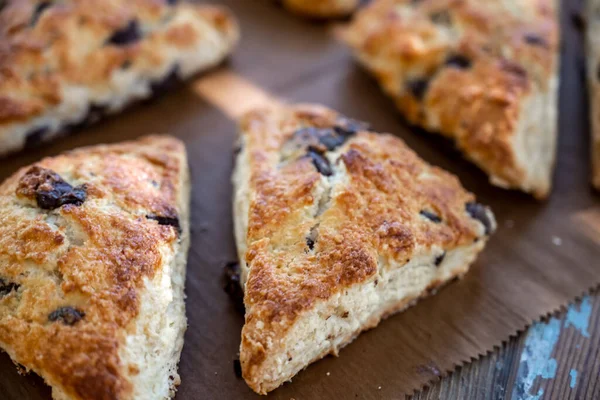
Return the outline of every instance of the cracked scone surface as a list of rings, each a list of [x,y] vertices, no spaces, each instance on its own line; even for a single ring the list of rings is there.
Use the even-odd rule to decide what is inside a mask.
[[[171,88],[179,81],[219,63],[230,53],[238,38],[238,26],[232,15],[222,7],[194,4],[182,1],[164,0],[65,0],[58,1],[8,0],[0,2],[0,155],[36,145],[94,122],[106,115],[118,112],[131,103],[157,95]]]
[[[292,12],[306,17],[317,18],[333,18],[345,16],[350,14],[359,6],[360,0],[280,0],[281,4],[287,9]]]
[[[474,196],[462,188],[456,177],[423,161],[397,137],[368,131],[366,124],[346,118],[334,111],[318,105],[299,105],[277,109],[264,109],[250,112],[241,119],[239,149],[233,178],[236,240],[240,261],[246,311],[240,353],[243,376],[252,389],[263,394],[276,388],[312,362],[330,353],[334,354],[362,331],[376,326],[383,317],[401,310],[446,282],[465,273],[495,228],[495,220],[489,209],[475,202]]]
[[[150,136],[134,142],[84,148],[46,159],[19,171],[0,186],[0,333],[0,346],[18,364],[41,375],[50,386],[54,399],[165,399],[174,396],[179,380],[177,369],[186,323],[184,299],[185,266],[189,239],[189,179],[185,148],[179,140],[165,136]]]
[[[555,0],[377,0],[356,14],[353,22],[341,32],[342,39],[352,47],[359,62],[374,75],[385,92],[393,98],[398,108],[409,122],[452,138],[464,155],[487,173],[492,183],[501,187],[519,189],[540,198],[547,197],[551,189],[557,133],[557,104],[559,53],[559,30]]]
[[[588,83],[590,102],[591,134],[592,132],[591,143],[592,171],[593,176],[592,181],[595,188],[600,190],[600,0],[587,0],[586,5],[587,45],[587,57],[588,61],[587,65]]]

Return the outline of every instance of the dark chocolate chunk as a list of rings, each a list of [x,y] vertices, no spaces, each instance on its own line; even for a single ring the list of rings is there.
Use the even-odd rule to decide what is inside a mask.
[[[38,190],[36,193],[36,200],[39,207],[43,209],[53,210],[67,204],[72,204],[76,206],[80,206],[85,202],[87,194],[86,187],[84,186],[73,187],[63,180],[55,182],[50,190]]]
[[[0,12],[2,11],[7,4],[7,0],[0,0]]]
[[[50,210],[55,209],[67,204],[71,204],[79,206],[86,200],[87,194],[87,189],[85,185],[73,187],[62,179],[58,174],[51,170],[37,166],[33,166],[20,179],[17,193],[31,198],[35,198],[40,208]]]
[[[574,26],[577,30],[581,32],[585,30],[586,25],[586,21],[581,12],[573,12],[571,15],[571,20]]]
[[[406,82],[406,86],[412,95],[419,100],[422,100],[428,88],[429,84],[429,79],[414,79]]]
[[[452,67],[460,69],[467,69],[471,67],[471,60],[465,56],[460,54],[453,54],[448,57],[445,62],[446,67],[447,66]]]
[[[431,14],[430,13],[430,17],[431,21],[437,24],[444,25],[451,25],[452,21],[450,13],[446,10],[442,10],[442,11],[435,12]]]
[[[175,65],[164,78],[158,81],[151,83],[152,96],[157,96],[165,93],[169,91],[178,86],[182,79],[179,76],[179,66]]]
[[[524,40],[529,44],[535,46],[547,47],[548,45],[545,39],[537,34],[529,33],[524,36]]]
[[[67,306],[68,307],[62,307],[50,313],[48,317],[49,321],[53,322],[60,321],[65,324],[71,326],[82,320],[85,316],[84,312],[75,308]]]
[[[346,142],[346,140],[355,132],[349,132],[338,127],[332,128],[323,128],[309,127],[297,130],[294,134],[294,138],[303,143],[311,143],[316,144],[317,141],[325,147],[328,151],[332,151]]]
[[[473,202],[466,203],[466,210],[469,215],[473,218],[479,221],[484,225],[485,229],[485,234],[488,235],[492,233],[493,229],[492,222],[488,214],[487,207],[481,204]]]
[[[352,119],[345,117],[339,117],[337,120],[336,125],[333,129],[339,134],[343,134],[347,136],[350,136],[358,132],[370,129],[369,128],[369,124],[365,122]]]
[[[435,223],[441,223],[442,221],[441,217],[434,213],[430,211],[426,210],[421,210],[420,213],[420,215],[426,218]]]
[[[600,64],[598,64],[596,73],[596,77],[599,82],[600,80]]]
[[[17,284],[12,282],[9,282],[1,278],[0,279],[0,298],[5,296],[9,294],[13,291],[15,291],[19,289],[20,285]]]
[[[314,165],[318,172],[325,176],[331,176],[333,173],[331,166],[328,160],[324,155],[319,152],[319,150],[311,146],[308,149],[307,156],[310,157]]]
[[[123,46],[131,44],[136,42],[141,39],[141,33],[137,19],[133,19],[128,22],[126,26],[116,31],[107,39],[106,44],[110,45]]]
[[[181,232],[181,228],[179,220],[177,216],[165,216],[151,215],[147,215],[146,218],[152,220],[157,221],[159,225],[166,226],[171,226],[175,228],[180,234]]]
[[[26,134],[25,149],[29,149],[34,148],[40,145],[44,140],[45,135],[49,132],[49,127],[45,126],[42,126],[31,131]]]
[[[306,242],[309,249],[310,250],[314,250],[315,241],[311,238],[306,238]]]
[[[43,1],[45,2],[38,3],[33,12],[30,21],[30,26],[34,26],[38,21],[43,12],[47,9],[52,6],[52,2],[50,1]]]
[[[223,270],[222,283],[223,290],[229,295],[235,306],[236,310],[243,314],[245,311],[244,302],[243,304],[244,294],[241,284],[241,268],[238,261],[226,263]]]
[[[440,266],[444,260],[446,255],[446,254],[445,250],[443,253],[437,256],[436,257],[434,261],[435,266]]]
[[[242,379],[242,372],[241,363],[239,359],[235,359],[234,361],[233,359],[233,368],[235,376],[239,379]]]
[[[166,0],[166,3],[169,5],[173,5],[177,4],[178,0]]]

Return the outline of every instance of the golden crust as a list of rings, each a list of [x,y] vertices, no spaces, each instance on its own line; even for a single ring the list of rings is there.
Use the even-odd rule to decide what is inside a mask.
[[[315,18],[332,18],[345,16],[350,14],[359,6],[359,0],[283,0],[282,4],[290,11],[303,16]]]
[[[342,32],[342,37],[356,52],[358,59],[375,75],[382,87],[394,100],[409,122],[453,138],[461,151],[503,186],[519,188],[544,198],[548,193],[553,159],[541,165],[525,165],[520,158],[522,142],[516,136],[521,127],[519,123],[533,113],[541,120],[550,119],[551,127],[557,124],[554,115],[559,43],[559,31],[554,0],[377,0],[357,14],[351,25]],[[546,127],[526,127],[525,134],[542,137]],[[544,169],[544,178],[531,178],[533,168]],[[532,99],[546,96],[550,98],[538,105]],[[538,151],[555,151],[552,147]],[[548,114],[539,117],[540,111]]]
[[[249,113],[241,120],[240,133],[243,149],[236,166],[236,174],[243,173],[249,181],[246,195],[250,200],[247,216],[237,214],[235,218],[248,219],[244,246],[247,252],[240,254],[248,271],[245,283],[246,322],[242,333],[241,356],[243,374],[253,389],[261,392],[253,375],[265,360],[272,344],[278,342],[302,315],[317,304],[353,286],[370,280],[377,274],[381,259],[404,265],[424,250],[437,246],[448,251],[486,237],[484,231],[495,229],[492,216],[486,229],[466,211],[466,204],[473,204],[474,196],[463,189],[456,177],[423,161],[399,139],[390,135],[370,132],[355,121],[351,121],[332,110],[317,105],[302,105],[280,109],[258,110]],[[313,134],[302,135],[298,132],[339,127],[348,134],[344,143],[328,147]],[[332,173],[329,177],[319,172],[309,154],[313,148],[330,162]],[[236,181],[237,191],[241,182]]]
[[[138,312],[143,281],[152,277],[164,267],[164,258],[173,251],[178,239],[177,227],[157,221],[160,216],[176,219],[182,199],[181,177],[187,167],[183,144],[172,137],[150,136],[135,142],[79,149],[57,157],[44,159],[32,167],[24,168],[0,185],[0,344],[17,363],[42,375],[47,382],[73,398],[90,399],[128,399],[132,389],[128,376],[133,370],[122,364],[118,352]],[[61,179],[73,187],[85,188],[85,200],[80,204],[69,203],[53,209],[41,209],[40,193],[57,187],[56,179]],[[63,306],[76,310],[81,316],[64,322],[50,315]],[[56,178],[48,180],[49,174]]]
[[[161,83],[175,73],[180,79],[220,61],[232,48],[238,37],[238,26],[232,15],[224,8],[205,5],[194,5],[186,2],[170,5],[168,0],[105,0],[100,3],[94,0],[72,0],[57,2],[26,0],[9,0],[0,12],[0,146],[18,147],[11,136],[23,132],[22,124],[32,123],[28,130],[45,128],[47,136],[55,131],[67,129],[82,122],[89,108],[104,113],[116,112],[132,101],[147,97],[160,90]]]

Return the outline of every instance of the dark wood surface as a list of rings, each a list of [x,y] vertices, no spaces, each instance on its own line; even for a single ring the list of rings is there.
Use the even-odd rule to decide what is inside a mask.
[[[275,399],[396,399],[459,365],[491,350],[541,316],[553,311],[600,282],[599,264],[600,212],[598,197],[589,190],[587,115],[582,71],[583,55],[580,36],[569,20],[577,2],[565,2],[562,15],[564,30],[559,153],[554,193],[549,202],[540,203],[521,193],[506,191],[488,185],[486,176],[464,160],[447,141],[407,126],[370,77],[352,62],[348,50],[335,41],[329,24],[307,22],[289,15],[266,1],[224,0],[239,16],[244,39],[226,69],[256,86],[284,100],[321,102],[353,117],[370,121],[375,129],[399,135],[425,159],[458,175],[465,186],[494,208],[500,224],[497,234],[467,277],[358,338],[336,358],[329,357],[305,370],[269,397]],[[0,163],[0,179],[42,157],[80,146],[131,139],[151,132],[171,132],[186,142],[193,176],[192,246],[189,257],[186,289],[189,326],[180,366],[183,381],[177,399],[257,398],[233,372],[232,364],[238,349],[243,316],[238,313],[221,288],[220,277],[223,264],[235,258],[230,205],[231,150],[235,134],[235,123],[189,85],[148,105],[140,106],[48,147],[12,157]],[[598,349],[594,316],[588,341],[579,343],[572,326],[563,329],[550,357],[556,359],[557,369],[554,379],[535,378],[531,388],[532,365],[520,362],[528,335],[511,340],[506,348],[458,371],[417,398],[529,398],[542,384],[545,398],[597,398],[595,356]],[[4,353],[0,357],[0,399],[47,399],[49,392],[38,377],[20,377]],[[565,380],[565,368],[578,370],[577,396],[572,396],[569,379]],[[586,349],[587,361],[574,358],[576,344]],[[550,376],[550,371],[539,370],[539,375]],[[199,79],[211,79],[210,73]]]
[[[571,400],[592,400],[600,398],[600,293],[596,292],[573,304],[568,309],[531,327],[520,335],[511,339],[505,346],[496,349],[488,355],[472,363],[466,364],[453,373],[412,397],[413,400],[454,399],[473,399],[498,400],[502,399],[529,400],[567,399]],[[532,353],[539,357],[532,357]]]

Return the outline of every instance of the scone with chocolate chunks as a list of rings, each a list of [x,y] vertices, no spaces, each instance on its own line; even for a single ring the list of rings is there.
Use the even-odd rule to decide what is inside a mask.
[[[595,188],[600,190],[600,0],[587,0],[586,7],[587,37],[588,80],[588,91],[590,95],[590,112],[592,135],[591,139],[592,173],[593,174],[592,181]]]
[[[335,354],[364,330],[375,327],[381,319],[404,309],[452,279],[464,275],[496,227],[494,216],[488,208],[476,202],[474,196],[462,188],[456,177],[423,161],[397,137],[371,132],[365,124],[347,118],[330,109],[315,105],[301,105],[284,108],[255,110],[244,116],[240,123],[240,147],[233,176],[235,229],[246,312],[241,342],[240,359],[244,379],[254,391],[263,394],[275,389],[311,363],[329,354]]]
[[[294,13],[305,17],[321,19],[336,18],[346,16],[350,14],[358,7],[360,0],[278,0],[285,8]]]
[[[187,252],[189,244],[189,197],[190,187],[185,148],[179,140],[165,136],[150,136],[134,142],[84,148],[46,159],[19,171],[0,186],[0,345],[21,368],[39,374],[52,388],[53,398],[59,400],[164,399],[173,397],[180,380],[177,370],[186,325],[184,291]]]
[[[96,121],[108,114],[119,112],[131,103],[157,95],[173,87],[178,81],[218,64],[230,53],[238,38],[238,26],[232,15],[224,8],[170,0],[64,0],[58,1],[8,0],[0,2],[0,155],[37,145]]]
[[[542,200],[550,194],[555,159],[557,128],[557,100],[559,56],[559,27],[555,0],[377,0],[356,14],[353,22],[341,32],[342,39],[352,47],[359,62],[376,77],[384,91],[393,98],[398,108],[409,122],[451,138],[464,155],[488,174],[492,183],[498,186],[522,190]]]

